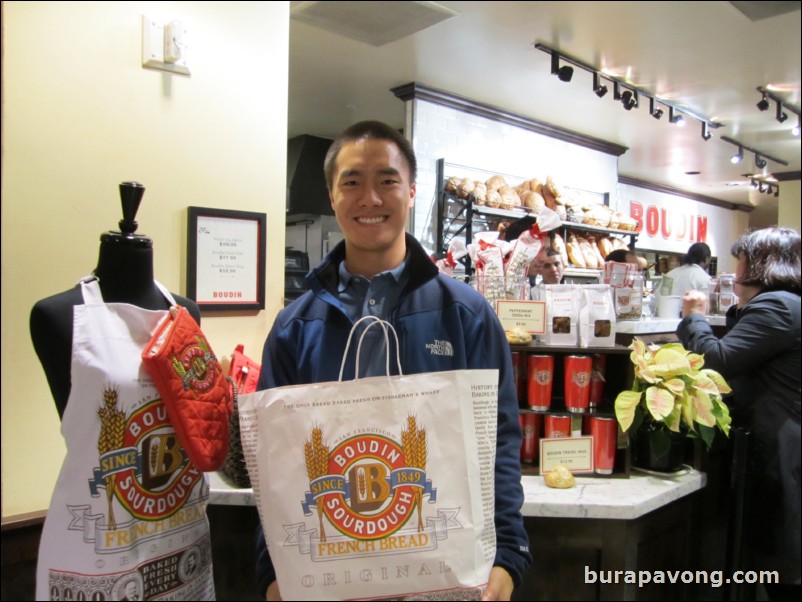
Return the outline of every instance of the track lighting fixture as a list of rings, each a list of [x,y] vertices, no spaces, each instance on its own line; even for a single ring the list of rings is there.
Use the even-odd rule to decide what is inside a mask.
[[[595,71],[593,74],[593,90],[596,95],[600,98],[606,95],[608,91],[608,87],[604,84],[600,82],[599,74]]]
[[[738,151],[734,154],[732,155],[730,159],[731,163],[736,164],[740,163],[743,159],[743,147],[739,145],[738,147]]]
[[[599,69],[583,61],[542,43],[535,43],[534,47],[551,55],[551,73],[558,76],[561,81],[567,82],[571,80],[573,75],[573,68],[568,65],[560,66],[560,61],[580,68],[592,74],[593,80],[593,92],[600,98],[606,95],[609,90],[607,83],[613,82],[614,100],[621,101],[624,109],[628,111],[639,106],[639,98],[645,97],[650,99],[650,114],[656,119],[660,119],[665,112],[663,108],[656,108],[657,102],[669,108],[671,124],[682,125],[686,118],[691,117],[703,124],[703,137],[706,141],[711,137],[710,130],[718,128],[723,125],[699,115],[686,108],[669,101],[659,98],[649,91],[630,84],[626,81],[605,73],[601,73]]]
[[[621,101],[624,109],[628,111],[638,106],[638,96],[637,92],[626,90],[621,97]]]
[[[751,187],[757,192],[773,195],[777,198],[779,196],[780,186],[777,180],[772,177],[771,179],[762,178],[754,174],[742,174],[749,179]]]
[[[570,82],[573,76],[573,67],[567,65],[559,66],[559,60],[560,56],[557,52],[552,52],[551,67],[551,73],[556,74],[561,81],[566,82]]]
[[[762,99],[756,104],[761,111],[767,110],[769,106],[769,100],[776,102],[775,118],[780,123],[784,123],[788,118],[790,112],[797,116],[797,125],[791,128],[791,134],[795,136],[799,135],[799,130],[800,108],[791,104],[775,94],[762,87],[756,88],[762,95]]]
[[[669,122],[674,124],[680,127],[684,127],[684,118],[682,114],[678,112],[675,112],[674,106],[669,106]]]
[[[778,122],[782,123],[787,120],[788,116],[782,109],[783,107],[782,103],[776,100],[776,118]]]
[[[738,152],[730,158],[732,163],[737,163],[736,158],[740,157],[742,159],[744,150],[755,154],[755,165],[762,170],[767,164],[767,160],[770,160],[781,165],[788,166],[787,162],[783,160],[767,154],[760,150],[746,145],[740,142],[726,136],[722,136],[719,138],[723,141],[734,145],[738,148]]]
[[[654,98],[650,98],[649,111],[654,118],[658,120],[663,116],[664,112],[663,108],[655,108],[656,103]]]

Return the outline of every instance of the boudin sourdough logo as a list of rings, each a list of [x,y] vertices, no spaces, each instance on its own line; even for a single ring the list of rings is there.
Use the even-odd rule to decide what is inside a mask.
[[[456,520],[459,509],[439,509],[428,517],[423,504],[424,496],[430,504],[436,503],[436,492],[426,474],[428,455],[427,435],[414,416],[410,416],[398,442],[386,433],[361,432],[354,436],[348,436],[333,447],[325,443],[322,428],[315,427],[303,447],[309,485],[302,505],[305,516],[312,516],[315,508],[317,521],[312,525],[297,524],[284,526],[290,535],[284,545],[299,545],[300,551],[311,554],[313,560],[320,561],[364,555],[395,554],[425,549],[437,549],[436,539],[446,539],[448,528],[462,528]]]
[[[176,373],[182,380],[184,390],[190,389],[200,392],[205,392],[214,385],[219,371],[219,364],[203,336],[195,336],[197,345],[189,345],[181,352],[179,356],[173,355],[171,359],[172,366]]]
[[[202,510],[186,503],[197,485],[202,482],[202,473],[187,460],[184,450],[179,443],[161,400],[150,401],[126,418],[125,412],[118,408],[118,390],[108,387],[103,394],[103,403],[96,413],[101,423],[97,444],[100,462],[88,484],[92,498],[101,498],[100,489],[105,489],[104,508],[93,508],[87,505],[68,506],[74,518],[69,528],[85,531],[85,541],[94,541],[98,552],[113,552],[131,547],[139,540],[161,534],[174,527],[188,526],[205,518]]]

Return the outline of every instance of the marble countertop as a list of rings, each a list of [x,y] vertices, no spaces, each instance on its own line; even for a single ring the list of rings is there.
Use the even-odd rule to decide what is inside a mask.
[[[707,479],[703,473],[689,469],[686,473],[678,476],[652,476],[633,472],[629,479],[609,478],[576,477],[577,486],[571,489],[553,489],[546,487],[542,476],[523,476],[522,481],[525,497],[522,512],[524,516],[564,518],[595,518],[628,520],[637,518],[703,488]],[[236,488],[218,473],[207,473],[210,481],[209,504],[247,506],[255,504],[253,490]]]
[[[654,476],[632,472],[629,479],[611,478],[576,477],[576,487],[569,489],[555,489],[547,487],[542,476],[523,476],[522,481],[525,497],[522,512],[524,516],[563,518],[592,518],[628,520],[637,518],[703,488],[706,482],[706,474],[688,468],[687,473],[676,476]]]
[[[639,320],[621,320],[616,323],[616,333],[633,334],[670,333],[674,333],[681,319],[646,318]],[[725,316],[717,316],[706,316],[707,321],[713,326],[725,326]]]

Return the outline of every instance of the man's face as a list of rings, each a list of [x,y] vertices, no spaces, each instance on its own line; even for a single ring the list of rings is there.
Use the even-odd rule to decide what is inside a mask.
[[[125,586],[125,592],[126,596],[129,600],[133,600],[137,599],[138,592],[136,583],[133,581],[129,581]]]
[[[540,271],[544,284],[559,284],[562,278],[564,272],[564,268],[560,256],[555,255],[551,256],[547,256],[543,262]]]
[[[395,143],[385,140],[361,139],[344,144],[336,159],[330,196],[331,203],[338,223],[346,239],[346,252],[368,253],[375,257],[396,257],[400,251],[398,262],[383,269],[388,269],[400,263],[406,250],[404,235],[408,210],[414,204],[415,184],[410,182],[409,167],[405,158]]]

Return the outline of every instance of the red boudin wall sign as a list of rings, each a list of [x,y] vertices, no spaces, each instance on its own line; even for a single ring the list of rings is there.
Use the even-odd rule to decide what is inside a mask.
[[[649,204],[645,205],[637,201],[630,201],[630,215],[639,222],[637,232],[646,234],[652,238],[660,238],[667,240],[694,242],[706,242],[707,234],[708,216],[691,213],[686,213],[666,207]]]

